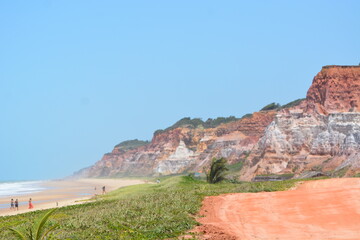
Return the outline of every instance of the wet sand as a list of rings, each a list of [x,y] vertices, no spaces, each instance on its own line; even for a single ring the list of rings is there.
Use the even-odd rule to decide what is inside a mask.
[[[206,197],[204,201],[200,214],[206,216],[198,219],[203,225],[196,228],[194,232],[199,232],[204,234],[202,239],[242,239],[253,240],[258,239],[275,240],[286,240],[290,239],[295,240],[317,240],[321,239],[334,240],[346,239],[351,240],[360,239],[360,178],[346,178],[344,179],[329,179],[305,182],[293,190],[278,192],[244,193],[222,195],[214,197]]]
[[[26,212],[65,206],[84,203],[82,200],[87,200],[94,196],[102,194],[102,187],[106,186],[106,193],[115,190],[121,187],[144,183],[143,180],[110,179],[109,179],[79,179],[75,180],[54,180],[43,182],[42,185],[48,189],[42,191],[30,194],[14,196],[12,197],[0,198],[0,204],[8,204],[8,207],[4,208],[0,208],[0,216],[14,215]],[[19,209],[18,211],[10,209],[10,200],[11,198],[19,200]],[[32,198],[34,209],[28,209],[28,202],[29,198]]]

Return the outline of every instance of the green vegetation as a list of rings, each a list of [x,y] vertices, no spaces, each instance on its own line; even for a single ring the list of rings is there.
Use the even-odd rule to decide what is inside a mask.
[[[244,115],[240,118],[242,119],[246,118],[250,118],[254,115],[250,113],[249,113]]]
[[[291,178],[296,174],[292,173],[285,173],[283,174],[261,174],[256,176],[259,177],[280,177],[287,178]]]
[[[265,111],[274,110],[278,109],[281,105],[277,103],[273,102],[274,103],[271,103],[263,107],[260,111]]]
[[[316,171],[321,172],[323,167],[322,165],[315,165],[317,166],[313,166],[311,169],[311,171]]]
[[[225,176],[227,172],[229,169],[226,167],[227,161],[225,158],[218,158],[220,159],[213,158],[212,161],[210,168],[208,171],[205,171],[206,175],[207,182],[212,184],[220,182],[224,180],[225,180]]]
[[[136,139],[132,140],[130,140],[124,141],[116,145],[115,148],[117,148],[127,151],[125,150],[130,150],[135,148],[149,144],[149,141],[144,141]]]
[[[190,117],[185,117],[178,121],[173,125],[163,130],[161,129],[155,131],[154,134],[155,135],[162,133],[162,132],[170,130],[181,127],[185,127],[194,129],[197,128],[206,128],[204,129],[210,128],[214,128],[220,125],[221,124],[227,123],[238,120],[240,119],[233,116],[229,116],[231,117],[219,117],[214,119],[210,118],[209,118],[205,121],[204,121],[200,118],[195,118],[191,119]]]
[[[226,193],[241,192],[281,191],[292,187],[297,180],[292,180],[272,182],[258,182],[254,183],[246,182],[235,183],[224,182],[216,184],[210,184],[190,177],[179,176],[162,178],[160,184],[144,184],[122,188],[100,197],[94,202],[60,208],[52,215],[50,225],[58,224],[59,226],[54,232],[58,239],[162,239],[176,238],[198,224],[194,219],[201,206],[201,202],[205,196],[216,195]],[[0,239],[17,239],[8,228],[12,227],[16,229],[26,227],[28,222],[32,222],[39,217],[43,215],[45,211],[36,211],[14,216],[0,217]]]
[[[280,105],[279,103],[275,103],[275,102],[269,104],[263,107],[260,111],[278,110],[284,109],[286,108],[290,108],[298,105],[306,98],[302,98],[290,102],[284,105]]]
[[[229,173],[237,173],[242,169],[244,162],[242,161],[239,162],[234,164],[228,165],[227,166],[227,167],[229,171]]]
[[[333,177],[344,177],[349,168],[349,166],[345,166],[347,167],[344,167],[338,170],[330,172],[330,176]]]
[[[298,99],[290,102],[286,104],[281,106],[280,109],[283,109],[293,107],[298,105],[304,100],[306,99],[304,98],[300,98],[302,99]]]
[[[46,230],[45,225],[47,222],[50,216],[56,209],[52,209],[44,214],[44,215],[39,217],[36,221],[33,227],[29,226],[25,229],[21,229],[9,228],[10,231],[21,240],[38,240],[51,239],[54,237],[50,234],[56,229],[57,225],[54,225],[50,227],[50,228]]]
[[[240,119],[233,116],[229,116],[231,117],[219,117],[214,119],[210,118],[207,119],[204,124],[204,128],[214,128],[222,124],[231,122],[239,120]]]
[[[353,177],[358,178],[360,177],[360,173],[356,173]]]
[[[163,132],[177,128],[184,127],[195,129],[196,128],[203,128],[205,129],[210,128],[214,128],[222,124],[224,124],[235,121],[245,118],[249,118],[253,116],[253,114],[249,113],[241,117],[242,118],[237,118],[233,116],[225,117],[219,117],[214,119],[210,118],[209,118],[205,121],[204,121],[200,118],[195,118],[191,119],[190,117],[186,117],[181,119],[171,126],[165,129],[160,129],[155,131],[153,135],[157,135]],[[281,109],[293,107],[299,105],[304,99],[303,97],[302,99],[298,99],[288,103],[282,106],[278,103],[273,102],[263,107],[260,111],[279,110]]]

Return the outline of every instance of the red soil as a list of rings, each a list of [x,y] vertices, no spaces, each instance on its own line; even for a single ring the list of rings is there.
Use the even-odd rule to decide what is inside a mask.
[[[202,233],[202,239],[215,239],[278,240],[311,240],[360,239],[360,179],[356,178],[346,179],[331,179],[306,182],[301,185],[296,189],[282,192],[273,192],[251,193],[228,194],[214,197],[207,197],[204,201],[200,214],[205,216],[197,220],[203,225],[198,227],[193,231]]]

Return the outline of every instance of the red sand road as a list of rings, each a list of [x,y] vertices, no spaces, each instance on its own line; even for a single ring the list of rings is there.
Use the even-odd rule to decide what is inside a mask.
[[[200,214],[205,216],[198,219],[203,225],[195,229],[195,232],[200,232],[204,233],[203,239],[228,239],[257,240],[326,240],[345,239],[360,240],[360,178],[346,178],[344,179],[329,179],[305,182],[296,189],[282,192],[243,193],[231,194],[205,198]]]

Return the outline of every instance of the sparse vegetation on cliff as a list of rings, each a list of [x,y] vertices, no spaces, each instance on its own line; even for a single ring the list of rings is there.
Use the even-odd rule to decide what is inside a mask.
[[[302,98],[290,102],[284,105],[280,105],[279,103],[275,103],[275,102],[269,104],[263,107],[260,111],[278,110],[282,109],[289,108],[299,105],[304,99],[306,98]]]
[[[241,119],[246,118],[250,118],[254,115],[250,113],[247,114],[243,115],[241,118]]]
[[[265,111],[274,110],[278,109],[281,105],[278,103],[272,102],[274,103],[271,103],[263,107],[260,111]]]
[[[209,118],[205,121],[204,121],[200,118],[195,118],[191,119],[190,117],[186,117],[181,119],[171,126],[163,130],[161,129],[155,131],[154,134],[155,135],[159,134],[165,131],[171,130],[176,128],[183,127],[192,128],[192,129],[201,127],[206,129],[209,128],[214,128],[220,125],[221,124],[223,124],[235,121],[240,119],[233,116],[228,116],[230,117],[219,117],[214,119],[210,118]]]
[[[124,150],[129,150],[142,146],[149,144],[149,141],[144,141],[136,139],[132,140],[130,140],[124,141],[116,145],[115,148],[118,148]]]
[[[304,98],[300,98],[302,99],[298,99],[290,102],[286,104],[281,106],[280,109],[283,109],[293,107],[298,105],[304,100],[306,99]]]

